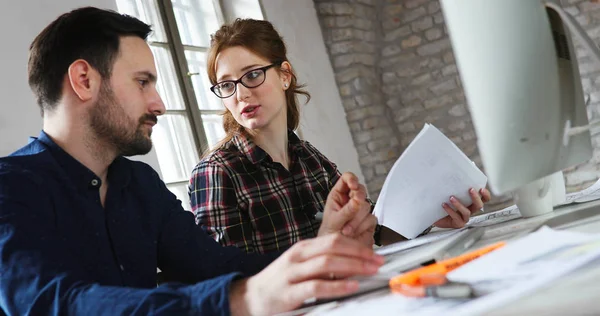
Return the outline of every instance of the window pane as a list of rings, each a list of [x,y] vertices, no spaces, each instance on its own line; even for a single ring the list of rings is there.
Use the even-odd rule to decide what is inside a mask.
[[[185,115],[177,114],[166,114],[158,118],[158,123],[154,128],[152,136],[164,181],[167,182],[187,181],[191,174],[193,168],[199,161],[199,156],[196,149],[190,124],[188,119]]]
[[[199,74],[191,76],[191,78],[199,108],[202,110],[223,110],[224,108],[220,99],[213,94],[210,90],[211,85],[206,70],[206,53],[195,51],[186,50],[185,53],[188,64],[188,68],[190,72]]]
[[[202,120],[206,135],[209,146],[211,148],[219,141],[225,137],[225,132],[223,128],[223,121],[221,115],[202,115]]]
[[[150,41],[166,42],[167,41],[163,25],[162,24],[159,11],[157,7],[156,0],[116,0],[119,13],[127,14],[137,18],[146,23],[151,25],[153,30],[148,39]]]
[[[158,75],[157,89],[164,102],[167,109],[174,109],[181,110],[185,109],[185,105],[183,99],[181,91],[175,70],[171,53],[168,49],[162,47],[150,46],[155,57]]]
[[[168,184],[167,187],[172,193],[176,195],[178,199],[182,202],[183,209],[190,211],[191,210],[191,206],[188,193],[188,183],[182,183],[180,184]]]
[[[214,33],[218,29],[219,25],[213,1],[207,0],[172,0],[173,8],[182,43],[185,45],[204,47],[209,47],[210,34]]]

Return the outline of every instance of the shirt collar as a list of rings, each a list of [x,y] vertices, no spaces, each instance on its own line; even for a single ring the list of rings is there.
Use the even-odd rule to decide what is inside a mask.
[[[49,150],[54,158],[61,167],[74,186],[80,189],[84,189],[97,187],[101,184],[100,179],[96,174],[65,151],[57,144],[42,130],[37,138],[31,137],[30,142],[36,140],[45,145]],[[128,160],[122,157],[117,157],[109,167],[108,176],[111,187],[125,187],[130,181],[131,175],[128,169],[126,168]]]
[[[252,139],[243,133],[236,133],[232,139],[233,142],[237,147],[252,163],[256,164],[261,162],[265,160],[272,161],[271,157],[261,148],[252,141]],[[288,142],[290,151],[297,155],[298,157],[302,157],[305,152],[303,143],[293,130],[288,130]]]
[[[304,142],[298,137],[294,131],[290,130],[288,130],[288,140],[289,146],[292,152],[293,152],[299,157],[305,157],[307,152],[305,148]]]
[[[236,133],[232,139],[233,144],[254,164],[260,163],[269,156],[263,149],[258,146],[244,133]]]

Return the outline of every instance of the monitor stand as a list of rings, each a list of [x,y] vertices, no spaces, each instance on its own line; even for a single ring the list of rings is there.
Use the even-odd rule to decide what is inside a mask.
[[[551,186],[552,182],[552,176],[547,176],[543,178],[536,180],[517,189],[513,194],[515,202],[520,212],[523,217],[532,217],[548,213],[553,211],[553,203]]]

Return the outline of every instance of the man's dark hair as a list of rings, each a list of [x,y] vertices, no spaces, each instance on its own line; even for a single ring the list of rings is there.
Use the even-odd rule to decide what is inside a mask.
[[[112,67],[119,51],[120,36],[136,36],[145,40],[151,31],[151,26],[133,17],[108,10],[104,10],[92,7],[83,7],[62,15],[45,28],[34,40],[31,45],[28,66],[29,84],[37,98],[37,102],[43,112],[54,109],[62,94],[63,79],[70,65],[79,58],[85,60],[99,72],[103,79],[110,78]]]

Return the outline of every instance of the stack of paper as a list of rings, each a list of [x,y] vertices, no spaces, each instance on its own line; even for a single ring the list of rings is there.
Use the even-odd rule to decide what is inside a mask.
[[[388,175],[378,198],[374,212],[378,219],[379,223],[393,230],[407,238],[413,238],[435,222],[447,215],[442,206],[443,202],[449,203],[449,198],[453,195],[465,205],[471,205],[471,200],[467,190],[471,188],[484,188],[488,179],[467,156],[450,140],[431,124],[425,124],[425,126],[395,163]]]
[[[526,297],[537,290],[578,269],[600,257],[600,235],[594,235],[564,231],[555,231],[547,228],[543,228],[538,231],[509,243],[504,247],[479,258],[455,270],[448,275],[449,280],[470,283],[480,297],[470,300],[441,299],[432,297],[422,298],[407,297],[383,291],[358,297],[309,315],[342,315],[346,316],[371,314],[376,315],[480,315],[506,305],[513,301]]]
[[[505,247],[471,262],[451,272],[447,277],[454,281],[470,283],[482,297],[453,309],[452,313],[459,315],[478,315],[504,305],[513,300],[526,297],[531,292],[591,262],[600,257],[600,235],[565,231],[556,231],[543,226],[541,229],[509,244]]]

